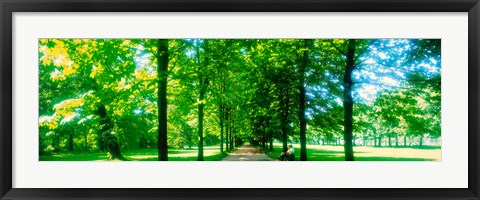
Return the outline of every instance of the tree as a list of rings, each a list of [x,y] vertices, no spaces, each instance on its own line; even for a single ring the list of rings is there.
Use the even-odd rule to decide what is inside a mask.
[[[66,83],[78,88],[71,93],[73,98],[62,101],[54,105],[55,113],[48,118],[44,118],[46,123],[50,123],[52,128],[56,126],[61,119],[68,119],[77,114],[78,110],[84,110],[87,115],[94,114],[98,119],[99,124],[98,137],[98,142],[100,150],[109,149],[110,159],[125,159],[121,154],[116,134],[108,109],[115,109],[113,100],[123,98],[124,93],[116,88],[118,78],[125,74],[131,73],[134,68],[132,58],[127,56],[132,50],[132,46],[135,42],[119,40],[85,40],[75,39],[71,40],[47,39],[41,40],[40,47],[40,58],[41,66],[51,66],[52,71],[44,73],[50,73],[50,78],[53,83]],[[62,88],[62,90],[68,90],[68,88]]]
[[[299,116],[298,116],[300,124],[300,141],[301,145],[300,158],[301,161],[307,161],[306,140],[306,131],[307,121],[305,116],[306,108],[306,94],[305,85],[307,84],[305,79],[305,75],[307,68],[310,63],[309,58],[309,48],[311,48],[312,41],[304,39],[302,48],[303,54],[300,59],[299,67],[298,71],[299,77],[298,85],[299,95]]]
[[[352,73],[354,69],[355,60],[355,56],[356,40],[351,38],[348,42],[348,47],[346,55],[345,73],[343,81],[344,94],[344,98],[343,102],[345,111],[344,118],[344,139],[345,143],[344,147],[345,155],[345,159],[348,161],[353,161],[354,159],[352,142],[353,122],[352,116],[353,108],[352,88],[353,84],[352,77]]]
[[[159,157],[157,158],[161,161],[168,161],[167,131],[167,88],[168,66],[169,61],[168,44],[168,39],[158,39],[158,52],[157,56],[158,68],[157,76],[158,82],[158,123],[159,121],[158,128],[158,151]]]

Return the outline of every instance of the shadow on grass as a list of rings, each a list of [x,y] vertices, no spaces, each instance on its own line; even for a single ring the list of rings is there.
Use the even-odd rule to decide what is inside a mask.
[[[74,152],[70,153],[63,153],[48,155],[38,157],[40,161],[103,161],[108,160],[108,156],[107,153],[97,153],[77,152]]]
[[[39,156],[39,161],[108,161],[108,152],[82,152],[66,152],[58,153],[50,155],[43,155]],[[123,156],[126,157],[127,161],[158,161],[158,149],[130,149],[122,152]],[[198,153],[197,149],[169,149],[169,161],[198,161],[197,154]],[[206,147],[204,153],[208,152],[209,155],[205,155],[204,158],[205,161],[220,161],[229,154],[226,153],[220,153],[220,151],[216,152],[211,152],[218,149],[218,147]]]
[[[204,161],[219,161],[221,160],[229,154],[223,153],[217,153],[219,154],[207,155],[209,156],[204,156]],[[170,157],[169,155],[168,161],[197,161],[198,159],[197,155],[193,156],[175,157]],[[158,161],[158,158],[156,154],[155,157],[143,158],[131,158],[132,161]]]

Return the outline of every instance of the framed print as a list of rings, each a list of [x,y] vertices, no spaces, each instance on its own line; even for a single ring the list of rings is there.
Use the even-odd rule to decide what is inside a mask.
[[[241,199],[357,199],[361,198],[434,199],[479,199],[478,78],[478,28],[478,1],[351,1],[225,1],[135,1],[125,0],[103,1],[1,1],[1,84],[1,199],[174,199],[236,198]]]

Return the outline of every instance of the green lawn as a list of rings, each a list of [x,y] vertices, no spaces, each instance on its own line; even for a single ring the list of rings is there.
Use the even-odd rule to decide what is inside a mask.
[[[40,156],[39,160],[42,161],[107,161],[108,157],[107,152],[67,152],[45,156]],[[132,149],[128,150],[122,151],[122,155],[131,161],[158,161],[158,149]],[[196,161],[198,152],[196,148],[189,149],[169,149],[169,161]],[[220,150],[218,146],[204,146],[204,161],[218,161],[222,159],[229,154],[225,153],[220,153]]]
[[[355,160],[358,161],[441,161],[441,149],[438,147],[419,148],[405,147],[394,148],[386,147],[374,147],[354,146],[354,152]],[[345,161],[343,146],[312,145],[307,145],[307,157],[308,161]],[[266,153],[269,157],[277,159],[282,151],[282,145],[279,143],[274,143],[274,151]],[[295,160],[300,160],[300,144],[294,145],[295,151]]]
[[[355,146],[354,148],[356,161],[441,161],[441,149],[437,147],[414,148],[410,147],[400,147],[396,148],[382,147],[371,147]],[[309,161],[344,161],[344,155],[343,146],[339,146],[307,145],[307,155]],[[66,152],[45,156],[40,156],[40,161],[108,161],[108,156],[106,152]],[[158,161],[158,156],[157,149],[133,149],[122,151],[122,154],[131,161]],[[169,161],[197,161],[197,148],[189,149],[169,149]],[[204,149],[204,161],[220,161],[229,153],[220,153],[219,146],[206,146]],[[274,143],[274,152],[267,152],[268,156],[275,159],[281,154],[281,143]],[[295,160],[299,160],[300,156],[300,148],[299,144],[295,144]]]

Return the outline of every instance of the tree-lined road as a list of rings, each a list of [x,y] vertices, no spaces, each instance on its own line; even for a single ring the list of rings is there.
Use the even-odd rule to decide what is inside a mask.
[[[231,152],[227,157],[226,157],[221,161],[273,161],[273,159],[267,156],[264,151],[261,150],[255,147],[248,143]]]

